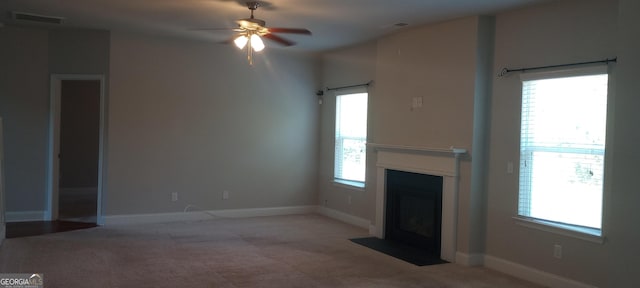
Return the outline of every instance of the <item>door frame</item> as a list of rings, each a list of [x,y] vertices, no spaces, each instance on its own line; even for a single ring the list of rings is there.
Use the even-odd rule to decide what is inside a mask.
[[[57,156],[60,151],[61,93],[61,82],[67,80],[98,80],[100,84],[99,100],[100,104],[99,134],[98,177],[96,219],[98,226],[103,224],[102,214],[103,186],[103,173],[105,170],[104,159],[106,138],[105,137],[105,76],[102,74],[51,74],[50,81],[50,108],[48,150],[47,200],[47,204],[45,216],[45,220],[52,221],[58,219],[59,199],[59,159]]]

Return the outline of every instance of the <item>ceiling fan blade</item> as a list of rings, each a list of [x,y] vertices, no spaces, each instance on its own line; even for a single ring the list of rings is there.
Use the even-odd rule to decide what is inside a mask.
[[[235,38],[237,38],[237,36],[235,36],[230,38],[229,38],[223,41],[219,41],[216,43],[221,44],[230,44],[234,43]]]
[[[194,31],[229,31],[242,32],[243,30],[239,28],[190,28],[187,30]]]
[[[264,37],[280,44],[286,46],[290,46],[295,45],[295,42],[293,42],[289,40],[283,38],[270,33],[268,34],[266,34],[262,37]]]
[[[283,33],[300,34],[311,35],[311,31],[307,30],[309,29],[299,28],[268,28],[269,32],[274,33]]]

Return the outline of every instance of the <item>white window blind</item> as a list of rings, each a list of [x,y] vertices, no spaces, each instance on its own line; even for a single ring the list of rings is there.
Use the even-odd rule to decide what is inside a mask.
[[[336,117],[335,140],[335,159],[334,176],[336,180],[352,181],[364,183],[365,179],[366,161],[367,118],[367,111],[368,93],[354,93],[348,94],[337,95],[336,100]]]
[[[520,157],[519,215],[532,218],[589,228],[601,229],[605,145],[608,78],[606,67],[586,68],[546,73],[531,73],[523,74]]]

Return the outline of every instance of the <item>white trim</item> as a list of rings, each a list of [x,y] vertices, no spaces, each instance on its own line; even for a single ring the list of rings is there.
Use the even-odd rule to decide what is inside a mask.
[[[50,79],[50,104],[49,127],[48,152],[47,193],[47,204],[44,220],[56,220],[58,217],[58,199],[59,195],[58,186],[59,161],[57,156],[59,152],[59,143],[60,115],[61,103],[60,99],[61,93],[61,82],[64,80],[96,80],[100,81],[100,99],[99,154],[97,204],[96,210],[97,220],[97,224],[103,224],[102,213],[103,185],[104,181],[103,177],[105,169],[104,165],[106,141],[106,131],[105,127],[106,123],[106,77],[102,74],[51,74]]]
[[[317,209],[317,213],[336,220],[343,222],[365,229],[369,229],[370,232],[372,227],[369,220],[358,217],[336,210],[324,207],[318,206]]]
[[[457,229],[458,200],[459,164],[461,156],[465,154],[467,150],[458,148],[442,149],[376,144],[372,144],[377,153],[377,159],[376,163],[377,169],[376,198],[375,221],[377,227],[375,237],[384,238],[385,231],[386,195],[386,170],[389,169],[433,175],[443,177],[441,243],[441,259],[451,262],[456,262],[457,242]]]
[[[449,148],[437,148],[429,147],[415,146],[395,145],[391,144],[371,143],[367,143],[367,145],[379,151],[381,150],[392,151],[407,153],[435,153],[450,154],[453,158],[454,154],[463,154],[467,153],[467,149],[451,147]]]
[[[305,214],[314,213],[316,210],[316,206],[308,205],[310,206],[299,206],[277,207],[258,208],[240,209],[232,209],[218,210],[210,211],[216,215],[221,217],[234,218],[261,217],[270,216],[290,215],[301,214]]]
[[[504,259],[489,255],[484,255],[484,263],[485,267],[522,279],[542,285],[546,287],[571,288],[594,288],[597,287],[570,279],[536,269],[520,264],[509,261]]]
[[[468,254],[460,252],[456,252],[456,259],[455,263],[458,264],[475,267],[476,266],[483,266],[484,264],[484,254]]]
[[[103,224],[107,226],[112,225],[152,224],[188,221],[197,221],[221,218],[236,218],[257,217],[302,214],[307,214],[316,212],[316,206],[291,206],[289,207],[277,207],[261,208],[239,209],[211,210],[199,211],[181,212],[142,214],[113,215],[103,216]]]
[[[334,179],[330,181],[334,186],[339,187],[346,189],[360,192],[364,192],[365,190],[365,184],[362,182],[344,180]],[[351,184],[351,183],[358,184],[362,183],[361,184],[361,186]]]
[[[579,227],[575,227],[574,229],[570,228],[573,225],[563,225],[550,223],[545,221],[538,220],[525,218],[523,217],[515,216],[511,218],[513,218],[518,225],[525,227],[530,228],[561,235],[591,242],[599,244],[603,244],[605,239],[604,236],[591,234],[587,232],[581,232]]]
[[[18,211],[14,212],[10,211],[6,211],[5,214],[5,218],[6,222],[21,222],[40,221],[44,221],[46,216],[46,211]]]

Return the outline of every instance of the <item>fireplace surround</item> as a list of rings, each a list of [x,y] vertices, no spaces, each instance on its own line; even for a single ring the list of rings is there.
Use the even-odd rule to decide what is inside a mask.
[[[375,227],[371,231],[374,236],[384,239],[386,232],[385,228],[386,198],[386,182],[387,170],[393,170],[438,176],[442,176],[442,213],[440,258],[449,262],[455,262],[457,247],[457,229],[459,165],[460,157],[468,152],[464,149],[455,148],[445,149],[392,145],[378,144],[369,144],[376,153],[377,178],[376,191]]]

